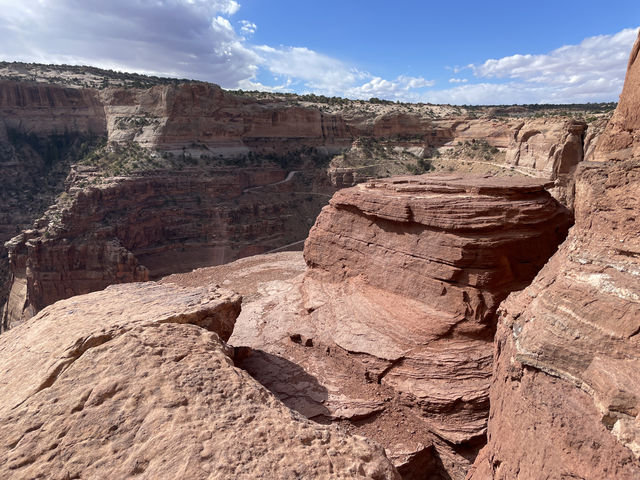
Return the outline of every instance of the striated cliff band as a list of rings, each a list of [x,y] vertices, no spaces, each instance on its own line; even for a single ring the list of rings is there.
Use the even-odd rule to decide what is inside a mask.
[[[282,248],[299,248],[315,218],[335,190],[376,177],[430,171],[464,171],[498,175],[535,176],[555,181],[552,193],[569,207],[572,201],[571,172],[590,152],[606,121],[609,105],[486,108],[363,102],[310,96],[267,95],[242,92],[227,92],[211,84],[111,73],[96,69],[4,63],[0,71],[0,160],[5,174],[0,181],[0,242],[9,242],[0,249],[0,304],[8,298],[0,328],[7,329],[57,300],[99,289],[113,283],[146,279]]]

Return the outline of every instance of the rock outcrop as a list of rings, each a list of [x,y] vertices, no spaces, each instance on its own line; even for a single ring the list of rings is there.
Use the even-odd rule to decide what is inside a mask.
[[[470,477],[474,480],[561,478],[616,479],[640,478],[640,380],[638,374],[640,363],[640,224],[637,215],[640,210],[640,159],[612,160],[633,157],[637,151],[639,95],[637,55],[640,39],[632,51],[628,74],[619,107],[600,139],[594,158],[612,161],[584,163],[578,167],[575,183],[575,224],[565,242],[528,288],[511,296],[500,306],[500,319],[496,340],[487,445],[476,461]]]
[[[180,478],[342,478],[399,479],[398,474],[378,446],[361,437],[351,437],[333,427],[317,425],[292,412],[244,372],[234,367],[223,340],[229,337],[240,308],[240,296],[212,288],[189,289],[146,283],[110,287],[103,291],[58,302],[27,323],[0,336],[0,438],[0,474],[5,478]]]
[[[576,186],[576,222],[566,242],[527,289],[508,298],[501,307],[501,318],[496,339],[494,380],[491,389],[491,412],[486,450],[477,462],[472,479],[535,479],[543,477],[572,477],[595,479],[631,479],[640,477],[640,424],[637,418],[640,409],[638,384],[640,313],[640,233],[637,214],[640,208],[640,163],[634,161],[620,164],[586,164],[579,170]]]
[[[53,85],[38,85],[25,82],[14,82],[0,81],[0,168],[2,175],[0,182],[0,304],[4,304],[9,289],[8,260],[4,243],[29,226],[53,203],[56,195],[63,190],[63,183],[72,161],[77,160],[81,145],[92,145],[96,138],[106,135],[106,121],[104,109],[95,90],[66,88]],[[0,332],[4,328],[0,321]]]
[[[506,153],[506,163],[530,171],[533,175],[556,181],[554,187],[551,191],[555,198],[568,207],[573,209],[573,176],[577,165],[584,160],[585,152],[585,137],[589,127],[585,122],[573,120],[534,119],[522,122],[514,127],[512,139]],[[589,142],[595,134],[590,132]]]
[[[618,106],[599,141],[594,160],[598,161],[615,160],[624,160],[632,158],[640,158],[640,114],[637,109],[640,104],[640,36],[633,46],[629,60],[625,82]]]
[[[105,89],[101,95],[107,116],[109,139],[113,141],[134,141],[148,148],[180,152],[183,148],[209,155],[219,155],[227,156],[268,153],[281,155],[302,150],[306,148],[320,147],[331,150],[339,149],[349,144],[352,137],[342,117],[323,113],[315,109],[291,106],[283,102],[263,102],[227,93],[215,84],[193,83],[174,86],[156,86],[146,90],[126,89]]]
[[[248,296],[230,343],[240,352],[237,362],[290,406],[316,421],[338,423],[383,444],[405,478],[463,478],[478,449],[484,444],[496,306],[507,294],[528,284],[566,235],[571,215],[544,190],[545,183],[538,180],[421,176],[376,181],[338,192],[319,216],[305,245],[306,270],[296,253],[254,257],[223,266],[170,277],[164,281],[188,284],[220,282]]]
[[[34,84],[27,82],[16,82],[0,81],[0,114],[1,122],[6,129],[44,136],[51,135],[74,134],[89,134],[101,136],[105,136],[107,124],[104,106],[97,91],[93,89],[85,89],[67,88],[55,85]]]

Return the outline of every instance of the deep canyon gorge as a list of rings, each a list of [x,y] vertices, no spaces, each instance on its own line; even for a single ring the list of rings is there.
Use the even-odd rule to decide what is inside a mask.
[[[373,102],[226,91],[212,84],[121,75],[90,69],[3,63],[0,72],[0,273],[2,313],[0,331],[0,471],[5,478],[178,478],[340,478],[478,480],[558,478],[631,479],[640,477],[640,390],[638,340],[640,326],[640,37],[632,50],[623,92],[614,113],[601,106],[481,107]]]

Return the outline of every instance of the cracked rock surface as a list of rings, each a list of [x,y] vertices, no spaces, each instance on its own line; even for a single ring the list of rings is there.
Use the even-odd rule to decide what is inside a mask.
[[[240,295],[214,288],[190,288],[148,283],[112,286],[106,290],[61,301],[43,310],[40,314],[0,337],[0,459],[0,477],[13,479],[124,478],[256,479],[333,478],[395,479],[400,478],[380,447],[361,437],[351,437],[333,427],[314,424],[290,410],[246,373],[234,367],[224,340],[228,339],[240,309]]]

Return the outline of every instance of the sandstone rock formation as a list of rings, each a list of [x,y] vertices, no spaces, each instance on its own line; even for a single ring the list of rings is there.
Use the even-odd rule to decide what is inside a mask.
[[[510,174],[530,167],[531,174],[558,181],[556,197],[570,206],[572,191],[570,180],[573,165],[582,158],[581,127],[562,118],[523,122],[508,115],[496,119],[437,106],[363,108],[328,111],[313,104],[286,101],[281,98],[257,99],[227,92],[215,85],[198,82],[166,82],[147,88],[75,88],[23,81],[0,81],[0,164],[6,173],[0,181],[0,244],[24,230],[10,245],[13,266],[8,266],[8,250],[0,246],[0,305],[10,293],[12,299],[0,323],[0,331],[60,298],[103,288],[110,283],[148,279],[142,266],[153,276],[229,260],[303,241],[321,207],[335,190],[375,177],[403,174],[440,148],[446,150],[460,143],[481,141],[511,158],[512,164],[489,163]],[[88,177],[74,169],[64,189],[68,199],[48,212],[47,219],[34,223],[63,189],[63,179],[73,163],[98,151],[112,160],[92,165],[99,169]],[[127,203],[107,201],[88,218],[75,205],[90,206],[106,189],[105,198],[122,198],[133,194],[132,202],[143,205],[125,219],[121,207]],[[226,196],[227,205],[206,205],[218,200],[215,176],[225,185],[229,175],[244,188],[233,198]],[[348,152],[356,161],[339,163],[326,170],[333,155]],[[117,151],[133,146],[135,150],[126,170],[119,167],[126,154]],[[99,177],[118,177],[98,182],[109,187],[89,187]],[[87,188],[86,199],[75,199],[75,193]],[[157,189],[155,197],[140,190]],[[90,152],[105,139],[108,144]],[[185,185],[193,190],[188,198]]]
[[[565,242],[528,288],[509,297],[500,307],[500,320],[496,340],[487,445],[476,461],[469,478],[473,480],[498,479],[578,478],[599,479],[634,479],[640,477],[640,382],[638,377],[640,317],[640,225],[637,215],[640,210],[640,158],[584,164],[578,167],[575,183],[575,224]],[[637,114],[640,104],[637,63],[639,40],[632,51],[627,79],[618,109],[600,139],[594,158],[605,160],[630,158],[637,152],[638,127]]]
[[[306,243],[304,253],[308,271],[295,253],[253,257],[227,265],[169,277],[164,281],[192,285],[220,282],[246,295],[245,306],[230,341],[239,351],[237,362],[290,406],[316,421],[337,423],[382,443],[405,478],[462,478],[485,438],[495,307],[511,291],[527,285],[565,236],[571,217],[544,189],[545,182],[522,179],[439,177],[421,176],[378,181],[338,192],[320,215]]]
[[[640,35],[632,49],[629,60],[625,82],[618,106],[599,141],[595,156],[595,161],[616,160],[623,160],[640,157],[640,114],[637,109],[640,102],[640,61],[639,57],[640,51]]]
[[[551,191],[555,198],[570,208],[573,204],[573,176],[577,165],[583,161],[585,153],[585,137],[588,127],[585,122],[573,120],[565,120],[538,119],[522,122],[514,127],[512,139],[506,153],[506,163],[529,170],[532,174],[555,181],[555,186]]]
[[[106,134],[106,120],[104,107],[96,89],[84,89],[66,88],[55,85],[34,84],[27,82],[16,82],[0,81],[0,112],[1,122],[5,128],[43,135],[71,133],[102,135]]]
[[[107,116],[109,139],[115,141],[135,141],[146,147],[171,151],[180,151],[184,148],[208,154],[243,155],[249,152],[282,154],[310,147],[319,147],[335,149],[350,143],[351,135],[343,119],[314,109],[290,106],[281,102],[262,102],[228,93],[216,85],[200,83],[158,86],[146,90],[124,89],[106,89],[101,93]]]
[[[631,479],[640,476],[639,398],[637,371],[640,360],[637,334],[640,329],[640,296],[638,277],[640,273],[640,239],[637,213],[640,208],[640,165],[635,162],[599,165],[587,164],[579,170],[576,187],[576,224],[566,241],[528,289],[511,296],[501,307],[501,318],[496,341],[494,377],[491,390],[491,411],[487,449],[477,462],[472,479],[535,479],[543,477],[572,477],[595,479]]]
[[[52,85],[36,85],[25,82],[10,82],[0,81],[0,167],[2,174],[0,181],[0,304],[4,303],[9,289],[8,258],[4,243],[29,226],[52,204],[56,195],[63,190],[63,182],[69,170],[70,165],[82,144],[91,145],[94,138],[106,134],[106,123],[104,109],[95,91],[66,88]],[[0,332],[4,328],[0,321]]]
[[[3,478],[240,478],[340,478],[399,479],[380,447],[361,437],[350,437],[333,427],[317,425],[290,411],[243,371],[234,368],[224,341],[231,333],[240,308],[240,296],[212,288],[189,289],[145,283],[110,287],[105,290],[55,303],[27,323],[0,336],[0,455],[0,473]]]

